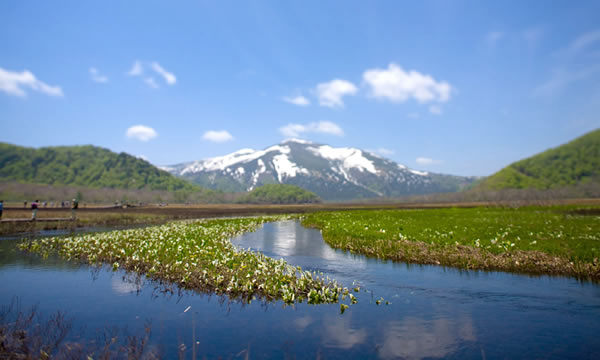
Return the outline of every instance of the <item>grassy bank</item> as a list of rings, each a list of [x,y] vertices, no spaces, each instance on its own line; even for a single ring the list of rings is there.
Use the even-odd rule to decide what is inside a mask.
[[[173,222],[159,226],[66,237],[57,237],[23,242],[19,248],[46,256],[55,252],[65,259],[80,261],[91,264],[108,264],[116,270],[120,268],[146,275],[152,279],[176,284],[182,288],[227,295],[233,298],[241,298],[248,301],[255,297],[270,300],[282,300],[287,303],[306,301],[310,303],[324,303],[337,302],[344,290],[335,282],[291,266],[282,260],[275,260],[257,252],[236,249],[229,239],[241,233],[254,230],[264,222],[279,220],[283,217],[257,217],[184,222]]]
[[[565,275],[596,280],[600,280],[600,207],[550,206],[544,207],[501,208],[457,208],[418,210],[385,210],[336,212],[307,214],[303,221],[304,225],[321,229],[325,241],[333,247],[383,259],[423,264],[435,264],[470,269],[495,270],[540,274]]]

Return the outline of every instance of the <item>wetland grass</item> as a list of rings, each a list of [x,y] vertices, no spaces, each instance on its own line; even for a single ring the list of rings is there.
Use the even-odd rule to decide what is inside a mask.
[[[280,216],[173,222],[158,226],[65,237],[53,237],[20,243],[20,249],[47,256],[55,251],[63,258],[98,265],[107,264],[115,270],[123,269],[145,275],[151,279],[175,284],[184,289],[215,293],[249,301],[256,297],[267,300],[281,300],[288,304],[305,301],[312,304],[338,302],[340,295],[344,289],[334,281],[289,265],[282,259],[276,260],[254,251],[237,249],[228,239],[239,234],[254,230],[263,223],[288,218]]]
[[[564,275],[600,281],[600,218],[597,207],[567,206],[548,206],[544,207],[503,208],[499,207],[458,208],[415,210],[387,210],[324,212],[305,215],[302,224],[320,229],[325,241],[333,247],[382,259],[414,263],[450,266],[467,269],[495,270],[537,274]]]

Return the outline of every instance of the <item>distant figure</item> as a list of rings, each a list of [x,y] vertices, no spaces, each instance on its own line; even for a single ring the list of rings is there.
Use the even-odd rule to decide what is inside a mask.
[[[76,218],[76,211],[79,205],[77,199],[74,198],[72,201],[72,205],[71,210],[72,210],[71,215],[72,220],[75,220]]]
[[[46,208],[47,207],[47,203],[45,200],[43,203],[43,207]]]
[[[64,201],[61,201],[61,206],[60,204],[61,208],[64,208]]]
[[[37,213],[38,207],[38,200],[35,200],[35,201],[31,203],[32,216],[32,220],[36,220]]]
[[[3,200],[0,200],[0,219],[2,218],[3,208]]]
[[[24,208],[28,207],[27,206],[27,202],[25,199],[24,204]]]

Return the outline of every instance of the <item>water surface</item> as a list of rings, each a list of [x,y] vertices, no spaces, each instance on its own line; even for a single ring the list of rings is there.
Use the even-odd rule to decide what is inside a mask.
[[[284,306],[281,302],[242,304],[213,296],[186,292],[182,294],[166,294],[156,289],[156,284],[147,281],[137,284],[123,272],[97,271],[55,258],[46,259],[14,250],[16,240],[0,240],[0,304],[8,304],[13,296],[19,296],[24,306],[39,304],[40,312],[48,314],[63,309],[73,320],[74,329],[97,329],[106,326],[126,327],[129,333],[141,333],[146,321],[152,322],[152,341],[165,357],[176,358],[180,343],[186,345],[185,355],[191,359],[194,342],[198,357],[251,358],[405,358],[409,359],[430,358],[579,358],[600,358],[600,286],[562,277],[533,277],[506,273],[465,271],[433,266],[420,266],[378,261],[332,249],[324,243],[318,230],[303,228],[298,222],[286,221],[267,225],[253,233],[245,234],[232,240],[239,247],[257,249],[274,258],[283,258],[291,264],[321,272],[350,287],[356,279],[360,284],[359,302],[340,315],[338,304]],[[375,300],[382,297],[392,305],[375,305]]]

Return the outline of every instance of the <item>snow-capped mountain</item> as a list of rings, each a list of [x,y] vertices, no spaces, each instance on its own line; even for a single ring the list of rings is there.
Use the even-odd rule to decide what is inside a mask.
[[[326,200],[346,200],[362,198],[391,197],[407,195],[457,191],[474,181],[475,177],[464,177],[429,173],[410,169],[395,162],[356,148],[338,148],[296,139],[291,139],[263,150],[243,149],[228,155],[180,164],[161,168],[177,176],[185,178],[205,187],[227,191],[247,191],[264,184],[277,183],[294,184],[314,192]]]

